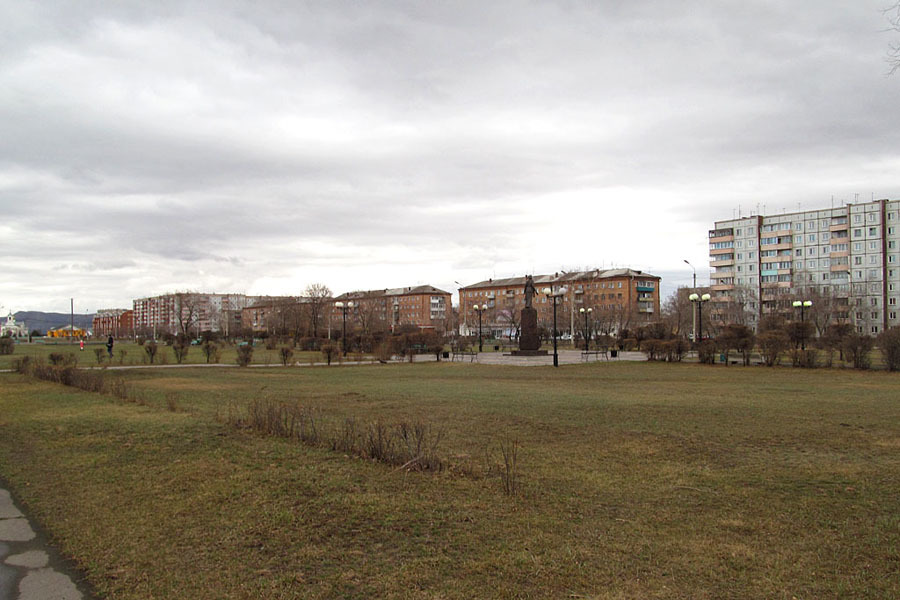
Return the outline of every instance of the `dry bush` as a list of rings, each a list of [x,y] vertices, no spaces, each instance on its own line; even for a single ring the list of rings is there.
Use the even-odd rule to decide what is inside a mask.
[[[237,355],[236,360],[237,364],[241,367],[247,367],[251,363],[254,349],[252,345],[246,344],[247,345],[238,346],[237,351]]]
[[[284,367],[289,365],[293,356],[293,350],[289,347],[285,346],[280,348],[279,352],[281,361]]]
[[[511,440],[507,437],[501,444],[500,450],[503,461],[503,469],[500,474],[504,492],[508,496],[514,496],[518,494],[520,486],[520,478],[518,456],[520,446],[516,439]]]
[[[890,371],[895,371],[900,370],[900,327],[893,327],[879,334],[877,341],[885,362],[886,368]]]
[[[154,341],[147,341],[143,346],[145,352],[150,362],[150,364],[154,364],[155,360],[158,350],[158,344]]]
[[[447,467],[446,461],[440,457],[438,449],[443,437],[442,432],[433,430],[428,424],[403,422],[393,426],[377,421],[365,424],[352,417],[329,423],[319,412],[294,402],[286,402],[265,398],[248,401],[243,412],[234,405],[230,405],[227,421],[233,427],[250,429],[261,434],[298,440],[306,445],[329,448],[330,450],[364,458],[412,471],[440,471]]]
[[[14,340],[10,337],[2,337],[0,340],[0,355],[9,355],[13,354],[15,348],[15,344]]]

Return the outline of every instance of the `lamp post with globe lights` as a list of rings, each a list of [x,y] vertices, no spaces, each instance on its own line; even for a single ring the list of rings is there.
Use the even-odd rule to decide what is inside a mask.
[[[805,339],[806,335],[805,320],[805,311],[813,305],[812,301],[808,300],[803,301],[797,300],[792,303],[793,308],[799,308],[801,316],[801,350],[805,350]]]
[[[697,321],[698,325],[698,335],[695,341],[698,342],[702,341],[702,304],[709,301],[712,297],[707,293],[700,295],[696,293],[693,293],[688,297],[691,302],[696,304],[698,317]]]
[[[355,304],[351,301],[345,302],[339,301],[335,303],[335,307],[342,311],[342,345],[343,355],[347,356],[346,330],[346,322],[348,310],[352,309]]]
[[[590,329],[588,324],[590,316],[592,312],[592,308],[583,308],[583,307],[578,310],[584,317],[584,337],[585,343],[584,350],[587,351],[589,350],[590,334]]]
[[[554,367],[558,367],[558,354],[557,331],[557,306],[560,297],[564,296],[567,291],[567,287],[562,287],[555,291],[548,287],[543,290],[544,294],[550,299],[553,305],[553,363]]]
[[[478,305],[477,304],[472,307],[478,313],[478,319],[479,327],[478,325],[479,352],[483,352],[482,326],[482,316],[484,311],[488,308],[486,304]]]

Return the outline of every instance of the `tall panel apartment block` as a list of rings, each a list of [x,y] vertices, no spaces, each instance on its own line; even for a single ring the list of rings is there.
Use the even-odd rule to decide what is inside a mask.
[[[859,333],[875,334],[898,324],[897,300],[900,283],[900,231],[900,200],[877,200],[867,203],[849,204],[835,208],[805,211],[772,216],[753,216],[717,221],[709,236],[713,318],[723,323],[742,321],[756,327],[763,316],[774,313],[790,314],[792,301],[810,298],[827,299],[833,322],[851,322]]]

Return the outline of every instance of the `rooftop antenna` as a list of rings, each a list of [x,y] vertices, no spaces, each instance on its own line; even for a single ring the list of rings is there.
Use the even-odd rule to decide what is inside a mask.
[[[833,210],[834,206],[834,197],[832,193],[831,198],[831,207]]]

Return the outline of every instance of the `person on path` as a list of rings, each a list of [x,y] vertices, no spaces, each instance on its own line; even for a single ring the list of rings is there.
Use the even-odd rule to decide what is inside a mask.
[[[111,360],[113,357],[113,352],[114,340],[111,334],[108,338],[106,345],[109,357]]]
[[[80,346],[80,350],[83,351],[84,349],[84,340],[85,339],[81,338],[79,344]]]

